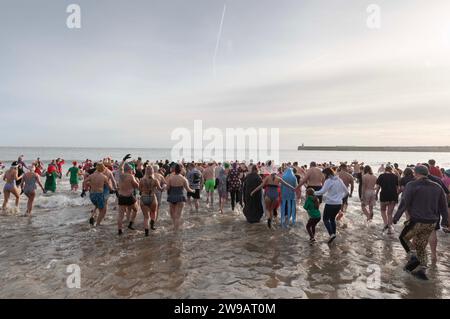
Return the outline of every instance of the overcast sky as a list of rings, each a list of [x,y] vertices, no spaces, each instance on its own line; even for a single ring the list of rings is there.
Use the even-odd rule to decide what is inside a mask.
[[[175,142],[170,140],[171,132],[178,127],[193,128],[193,120],[203,120],[204,127],[233,128],[280,128],[280,146],[287,150],[303,143],[311,145],[450,145],[450,0],[370,0],[220,0],[106,0],[40,1],[0,0],[0,109],[2,117],[0,146],[171,147]],[[68,29],[66,8],[72,2],[81,6],[81,29]],[[381,7],[381,29],[367,28],[367,8],[373,2]],[[221,31],[220,26],[225,4],[226,8]]]

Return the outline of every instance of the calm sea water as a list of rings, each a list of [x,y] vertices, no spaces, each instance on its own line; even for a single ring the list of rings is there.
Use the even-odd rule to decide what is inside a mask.
[[[9,162],[17,159],[18,155],[24,155],[26,163],[39,157],[45,162],[59,157],[63,158],[67,161],[71,161],[75,160],[79,161],[87,159],[98,160],[105,157],[111,157],[115,159],[121,159],[126,153],[131,153],[134,158],[141,157],[145,160],[153,161],[162,159],[181,160],[181,158],[172,158],[171,149],[145,148],[138,149],[134,148],[72,148],[50,147],[0,147],[0,161]],[[299,163],[306,164],[312,161],[323,162],[331,161],[336,163],[342,161],[350,161],[357,160],[372,165],[379,165],[387,162],[398,163],[402,166],[426,161],[432,158],[442,167],[450,168],[450,153],[432,153],[410,152],[354,152],[332,151],[313,151],[279,150],[279,162],[292,161],[298,161]],[[214,158],[219,161],[224,161],[220,155]]]

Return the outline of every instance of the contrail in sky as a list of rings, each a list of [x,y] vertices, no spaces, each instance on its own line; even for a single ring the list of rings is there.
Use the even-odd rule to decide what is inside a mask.
[[[226,10],[226,4],[224,4],[223,12],[222,13],[222,17],[220,23],[215,50],[213,60],[213,71],[215,77],[216,75],[216,59],[218,52],[218,51],[220,44],[223,26]]]

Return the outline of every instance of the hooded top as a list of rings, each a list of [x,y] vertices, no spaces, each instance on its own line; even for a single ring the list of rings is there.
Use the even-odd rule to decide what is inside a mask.
[[[217,188],[219,193],[222,194],[226,194],[227,192],[227,176],[226,176],[224,168],[220,167],[219,170],[217,178],[218,179],[218,183]]]
[[[292,186],[295,187],[297,186],[297,179],[294,174],[292,168],[287,168],[284,173],[282,177],[283,180]],[[281,183],[281,188],[282,200],[295,200],[295,191],[282,184]]]

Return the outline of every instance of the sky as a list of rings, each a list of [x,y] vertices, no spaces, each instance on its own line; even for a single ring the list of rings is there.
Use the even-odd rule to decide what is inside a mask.
[[[178,128],[193,130],[195,120],[203,120],[203,128],[280,128],[280,149],[294,149],[299,145],[450,145],[450,1],[446,0],[334,0],[95,0],[42,0],[38,1],[0,0],[0,113],[2,117],[0,146],[156,147],[172,147],[171,133]],[[66,7],[73,2],[81,7],[81,29],[68,29]],[[380,7],[380,29],[369,28],[367,6],[374,3]]]

